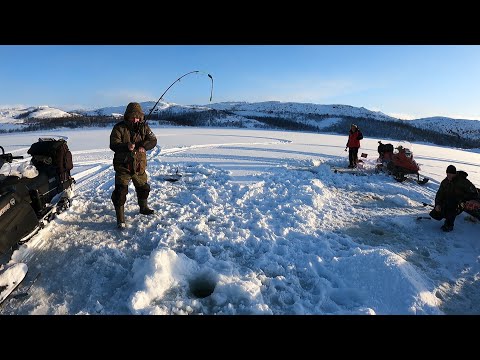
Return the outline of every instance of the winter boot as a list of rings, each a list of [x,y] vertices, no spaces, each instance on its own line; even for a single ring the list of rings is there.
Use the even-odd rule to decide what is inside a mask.
[[[445,232],[448,232],[453,231],[454,226],[450,223],[446,221],[445,221],[444,225],[441,226],[441,230]]]
[[[117,228],[122,229],[126,227],[125,220],[124,211],[124,207],[123,205],[121,206],[115,206],[115,209],[117,221]]]
[[[447,225],[442,225],[441,228],[444,232],[449,232],[453,231],[453,226]]]
[[[140,208],[140,214],[149,215],[150,215],[154,213],[154,210],[149,208],[147,204],[147,199],[138,199],[138,201]]]

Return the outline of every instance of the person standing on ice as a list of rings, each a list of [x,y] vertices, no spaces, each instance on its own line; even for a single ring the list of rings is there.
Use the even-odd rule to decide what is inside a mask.
[[[349,135],[345,150],[349,149],[349,163],[348,168],[353,168],[357,167],[358,161],[358,151],[360,147],[360,142],[363,138],[363,135],[356,124],[351,124],[351,127],[349,131]]]
[[[128,186],[131,180],[133,181],[140,209],[140,214],[150,215],[155,212],[147,206],[147,201],[150,191],[150,187],[147,182],[146,165],[147,167],[146,151],[153,149],[157,143],[157,139],[148,125],[144,121],[144,114],[140,104],[135,102],[130,102],[127,107],[124,114],[124,119],[113,127],[110,137],[110,148],[114,153],[113,164],[115,172],[115,188],[112,194],[111,199],[114,205],[116,214],[118,228],[125,228],[124,204],[125,204],[128,191]]]
[[[463,203],[466,201],[478,198],[478,193],[476,188],[467,178],[468,174],[463,171],[457,171],[454,165],[449,165],[446,170],[446,177],[441,183],[435,198],[435,207],[430,213],[431,217],[437,220],[445,219],[444,225],[442,225],[441,229],[446,232],[453,231],[455,219],[463,210]]]

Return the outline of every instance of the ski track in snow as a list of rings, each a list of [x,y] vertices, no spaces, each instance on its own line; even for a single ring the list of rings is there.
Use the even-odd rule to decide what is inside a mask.
[[[455,233],[445,234],[437,231],[441,223],[431,220],[415,221],[416,217],[429,211],[420,202],[431,202],[439,185],[432,181],[423,187],[413,182],[398,183],[384,174],[353,176],[349,174],[333,174],[331,166],[344,165],[344,159],[325,155],[311,161],[288,158],[255,158],[269,170],[252,176],[254,183],[234,182],[229,171],[196,162],[199,150],[225,147],[272,146],[280,144],[287,150],[291,140],[271,139],[265,142],[204,144],[162,149],[158,146],[150,152],[148,170],[151,187],[150,203],[157,213],[149,218],[139,214],[134,187],[130,184],[125,210],[128,228],[120,232],[115,227],[115,213],[110,198],[114,185],[111,150],[105,148],[74,151],[74,176],[77,182],[72,206],[13,254],[13,260],[28,262],[30,279],[40,272],[41,276],[31,289],[29,298],[21,301],[12,298],[0,310],[1,314],[403,314],[480,313],[479,260],[480,245],[470,228],[479,225],[466,222],[464,213],[458,217]],[[174,173],[178,169],[184,175],[180,181],[172,184],[161,180],[162,175]],[[214,293],[204,298],[195,295],[195,289]],[[184,161],[168,162],[170,156],[183,156]]]

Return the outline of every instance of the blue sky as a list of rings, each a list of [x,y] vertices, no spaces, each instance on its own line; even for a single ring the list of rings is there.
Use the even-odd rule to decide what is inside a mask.
[[[212,102],[233,101],[257,102],[274,100],[323,104],[345,104],[382,112],[403,118],[434,116],[480,119],[480,46],[373,45],[345,46],[319,45],[251,45],[177,45],[120,45],[110,46],[102,45],[8,46],[0,45],[0,106],[48,105],[66,110],[125,105],[131,101],[156,101],[169,85],[184,73],[195,70],[201,70],[212,75],[215,82]],[[209,104],[210,80],[205,74],[193,74],[184,78],[167,92],[163,100],[184,105]]]

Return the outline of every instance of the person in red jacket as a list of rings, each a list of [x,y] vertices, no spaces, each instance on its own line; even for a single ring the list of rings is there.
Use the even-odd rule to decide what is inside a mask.
[[[349,147],[349,163],[348,168],[356,168],[358,161],[358,151],[360,147],[360,142],[363,138],[363,135],[357,125],[352,124],[349,133],[349,137],[346,145],[345,152]]]

